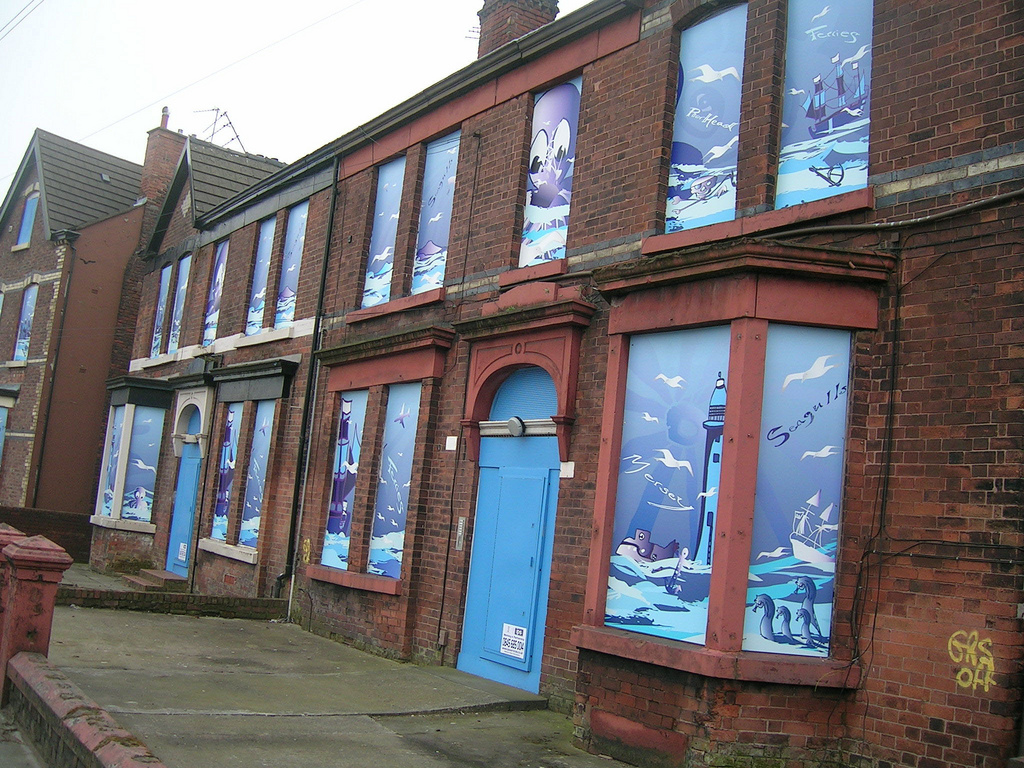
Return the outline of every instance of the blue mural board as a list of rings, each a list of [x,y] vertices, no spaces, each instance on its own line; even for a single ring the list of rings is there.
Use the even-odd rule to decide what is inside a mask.
[[[275,317],[275,328],[291,327],[294,320],[298,286],[308,214],[308,201],[304,201],[290,209],[286,231]]]
[[[227,405],[225,412],[225,423],[220,448],[220,459],[218,467],[218,483],[211,537],[226,542],[227,534],[228,518],[236,468],[239,431],[242,419],[243,403],[235,402]]]
[[[771,324],[768,333],[754,519],[743,649],[803,656],[828,656],[831,633],[832,598],[843,480],[851,336],[849,331]]]
[[[396,578],[400,578],[408,509],[408,499],[420,404],[421,383],[415,382],[390,386],[379,468],[378,483],[369,552],[368,573]]]
[[[121,439],[125,414],[125,406],[121,405],[113,409],[108,435],[107,461],[104,470],[99,509],[99,515],[104,516],[113,516],[115,490],[121,445]]]
[[[258,543],[269,453],[273,430],[276,400],[264,400],[257,403],[250,452],[250,457],[246,481],[244,502],[238,544],[255,548]]]
[[[217,243],[211,274],[211,278],[206,307],[202,345],[207,346],[213,343],[217,336],[217,332],[228,250],[228,240]]]
[[[340,393],[340,411],[333,468],[331,494],[321,560],[322,565],[343,569],[348,569],[353,504],[356,482],[358,475],[368,394],[367,390]]]
[[[264,316],[271,258],[274,238],[276,231],[276,218],[270,218],[265,220],[261,223],[254,265],[250,296],[247,312],[245,334],[252,335],[258,334],[263,328]]]
[[[189,279],[192,256],[188,254],[180,259],[178,263],[178,271],[168,339],[168,353],[176,352],[179,347],[184,307]]]
[[[672,232],[735,219],[736,178],[742,80],[746,34],[747,4],[739,4],[682,31],[681,37],[676,107],[666,217],[666,232]]]
[[[405,170],[405,157],[401,157],[379,167],[373,225],[366,270],[362,304],[363,309],[391,301],[391,282],[394,265],[394,253]]]
[[[873,6],[871,0],[827,4],[822,0],[790,0],[783,110],[782,142],[775,207],[780,208],[822,199],[867,186]]]
[[[577,131],[583,78],[577,78],[538,94],[535,99],[529,165],[527,175],[527,191],[519,266],[524,267],[560,259],[565,257],[576,152]]]
[[[461,134],[457,132],[427,145],[419,225],[410,294],[414,295],[443,286],[449,247],[449,238]]]
[[[629,359],[605,625],[702,645],[706,630],[711,571],[711,552],[721,468],[721,453],[730,345],[728,325],[635,336],[630,343]]]
[[[155,311],[150,356],[155,357],[161,353],[163,342],[163,327],[166,315],[166,310],[172,267],[168,264],[161,269],[159,282],[158,299]]]
[[[150,522],[162,436],[165,411],[158,408],[135,405],[129,445],[129,452],[125,473],[124,490],[121,511],[121,518],[146,522]]]

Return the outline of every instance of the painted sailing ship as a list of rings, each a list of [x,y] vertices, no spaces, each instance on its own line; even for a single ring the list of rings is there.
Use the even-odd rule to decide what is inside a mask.
[[[849,78],[843,67],[838,53],[831,60],[833,68],[831,73],[825,76],[819,74],[814,78],[812,92],[804,104],[806,116],[814,122],[808,128],[811,137],[817,139],[827,135],[836,129],[865,118],[864,109],[867,105],[867,96],[866,83],[861,73],[857,62],[852,62]]]
[[[820,490],[805,502],[803,507],[794,512],[793,530],[790,536],[790,540],[794,557],[810,564],[829,565],[834,564],[834,542],[825,540],[826,534],[838,531],[838,524],[828,522],[836,504],[830,503],[820,514],[815,511],[820,505]]]

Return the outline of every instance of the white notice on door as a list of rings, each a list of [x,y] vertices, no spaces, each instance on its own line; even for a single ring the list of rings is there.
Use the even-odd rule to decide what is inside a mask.
[[[181,542],[179,546],[178,559],[184,562],[187,556],[187,545],[185,542]]]
[[[500,651],[501,653],[521,660],[525,660],[526,636],[527,632],[526,628],[504,623]]]

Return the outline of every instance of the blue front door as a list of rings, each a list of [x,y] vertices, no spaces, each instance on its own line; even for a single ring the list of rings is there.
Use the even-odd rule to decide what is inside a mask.
[[[458,660],[458,669],[533,692],[539,690],[560,466],[557,439],[553,436],[486,437],[481,440],[479,486],[461,648]],[[500,402],[532,419],[540,414],[526,412],[531,405],[550,415],[554,410],[554,404],[539,405],[534,389],[529,406],[516,406],[516,397],[497,397],[492,419],[504,416]],[[555,395],[549,377],[544,389]]]
[[[201,458],[198,443],[186,443],[183,447],[179,465],[166,562],[166,570],[187,578],[191,552],[192,534],[201,467]],[[199,412],[195,410],[190,418],[188,429],[189,434],[196,434],[200,431],[201,419]]]

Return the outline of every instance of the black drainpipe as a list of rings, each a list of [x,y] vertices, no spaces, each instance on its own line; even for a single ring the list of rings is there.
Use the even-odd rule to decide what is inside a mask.
[[[299,509],[305,475],[303,469],[307,459],[308,434],[314,405],[312,391],[318,368],[315,358],[321,343],[321,327],[325,297],[329,255],[335,217],[335,209],[338,197],[340,157],[335,155],[332,167],[331,183],[332,187],[318,295],[304,398],[292,502],[291,506],[287,553],[285,569],[276,579],[274,589],[274,597],[280,597],[284,582],[293,575],[297,548]]]

